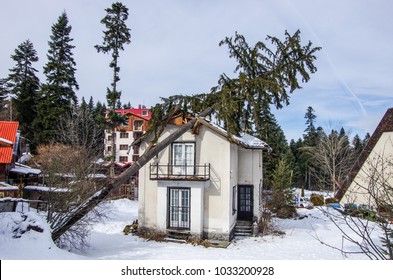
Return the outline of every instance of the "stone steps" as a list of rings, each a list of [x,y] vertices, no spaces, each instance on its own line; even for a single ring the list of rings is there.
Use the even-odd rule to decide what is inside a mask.
[[[235,228],[235,234],[234,232],[235,237],[249,237],[253,235],[253,229],[252,222],[250,221],[237,221]]]

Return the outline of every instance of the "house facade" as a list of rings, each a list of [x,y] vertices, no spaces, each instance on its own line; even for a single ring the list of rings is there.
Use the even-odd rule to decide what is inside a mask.
[[[391,193],[391,189],[393,185],[393,108],[389,108],[369,140],[364,149],[352,168],[347,181],[338,191],[335,196],[343,204],[354,204],[377,210],[378,206],[378,201],[392,201],[393,197],[393,193]],[[389,189],[383,186],[390,186],[390,193]]]
[[[112,142],[115,141],[116,156],[115,163],[130,163],[134,162],[138,159],[140,154],[139,149],[139,145],[131,148],[130,144],[136,140],[144,134],[148,129],[148,122],[151,116],[150,110],[141,105],[135,108],[116,110],[116,114],[117,113],[123,116],[127,116],[128,121],[126,125],[123,125],[116,128],[116,133],[115,139],[112,139],[112,132],[108,130],[105,131],[105,139],[104,143],[105,145],[104,156],[108,156],[112,154]]]
[[[153,228],[167,231],[176,231],[203,238],[230,241],[233,237],[236,224],[238,220],[247,220],[251,221],[259,217],[260,192],[263,175],[262,168],[262,153],[270,148],[265,142],[246,134],[241,137],[230,136],[222,129],[206,121],[201,119],[196,126],[175,140],[172,144],[162,151],[139,171],[139,211],[138,216],[139,226],[143,228]],[[168,124],[158,140],[165,138],[178,129],[180,125]],[[140,143],[142,152],[147,148],[148,141]]]

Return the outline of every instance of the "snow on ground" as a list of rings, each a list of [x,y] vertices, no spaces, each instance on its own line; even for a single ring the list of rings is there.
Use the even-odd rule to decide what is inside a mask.
[[[286,235],[278,236],[252,237],[235,240],[225,249],[221,248],[207,248],[185,244],[148,241],[135,236],[123,234],[124,226],[137,219],[137,202],[124,199],[105,202],[101,208],[107,211],[108,218],[102,222],[94,225],[90,239],[90,246],[83,252],[71,253],[56,247],[51,240],[48,226],[37,214],[31,213],[32,219],[42,226],[45,232],[41,233],[31,230],[23,234],[18,238],[13,238],[13,228],[23,220],[19,213],[0,213],[0,259],[108,259],[167,260],[173,259],[182,260],[246,260],[250,259],[285,260],[332,260],[355,259],[367,259],[366,256],[357,254],[345,256],[340,252],[322,244],[317,240],[316,235],[325,242],[334,246],[341,247],[342,239],[339,231],[328,218],[319,210],[315,208],[311,210],[303,209],[297,210],[304,219],[278,219],[274,220],[275,227],[279,230],[284,231]],[[350,243],[344,243],[346,250],[350,251],[357,250]]]

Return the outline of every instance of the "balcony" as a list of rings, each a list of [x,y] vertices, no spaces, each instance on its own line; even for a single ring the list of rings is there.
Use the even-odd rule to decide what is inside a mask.
[[[210,164],[196,165],[173,165],[169,164],[165,165],[157,164],[150,164],[150,180],[165,180],[198,181],[206,181],[210,180]]]

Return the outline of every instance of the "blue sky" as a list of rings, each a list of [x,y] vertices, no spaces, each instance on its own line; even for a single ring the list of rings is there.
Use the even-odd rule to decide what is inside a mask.
[[[126,103],[130,101],[133,106],[140,104],[151,106],[160,101],[159,96],[165,97],[175,94],[195,94],[209,91],[216,84],[220,74],[233,75],[235,64],[228,56],[227,48],[217,46],[223,38],[234,35],[235,30],[244,35],[250,44],[263,40],[269,35],[283,38],[285,29],[292,33],[300,29],[303,42],[312,41],[315,46],[324,48],[318,55],[317,65],[318,71],[302,89],[292,95],[289,106],[274,112],[289,141],[301,137],[305,127],[304,115],[308,106],[312,106],[317,116],[317,125],[327,128],[343,127],[362,138],[366,132],[372,133],[388,108],[393,106],[393,18],[391,14],[393,2],[388,0],[369,1],[359,0],[326,1],[320,0],[240,0],[201,0],[197,1],[185,0],[123,0],[124,4],[129,8],[130,15],[128,24],[131,29],[132,43],[126,46],[120,57],[120,80],[119,87],[122,91],[121,102]],[[2,29],[2,41],[0,45],[0,77],[5,77],[13,64],[10,56],[18,45],[27,39],[32,41],[40,59],[36,65],[43,83],[42,67],[45,63],[51,26],[63,11],[67,12],[72,29],[71,35],[75,46],[74,57],[77,64],[77,78],[80,88],[77,94],[79,98],[93,96],[95,101],[105,101],[106,87],[110,85],[111,72],[108,66],[111,57],[95,51],[93,46],[102,42],[103,25],[99,22],[105,15],[104,9],[110,6],[113,1],[77,0],[21,0],[2,2],[0,13],[0,25]]]

